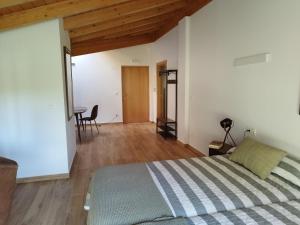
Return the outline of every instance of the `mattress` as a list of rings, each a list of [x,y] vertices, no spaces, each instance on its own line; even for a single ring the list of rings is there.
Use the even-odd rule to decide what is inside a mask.
[[[215,156],[213,157],[207,157],[164,161],[148,163],[147,166],[149,169],[152,177],[173,213],[174,217],[189,217],[223,211],[256,206],[279,202],[283,202],[291,200],[300,199],[300,191],[298,187],[286,182],[282,179],[271,174],[268,179],[264,180],[261,179],[245,168],[231,161],[227,157],[221,156]]]
[[[163,220],[165,224],[174,222],[170,219],[177,218],[175,222],[182,219],[185,223],[194,224],[186,218],[196,218],[213,214],[228,212],[235,210],[257,207],[268,205],[275,203],[282,203],[300,199],[300,188],[274,175],[270,175],[268,179],[262,180],[251,172],[239,165],[231,161],[225,156],[216,156],[212,157],[207,157],[175,160],[159,161],[141,164],[132,164],[102,168],[95,173],[91,182],[90,193],[88,219],[88,225],[114,225],[137,224],[152,222],[159,222]]]
[[[252,224],[261,225],[296,225],[300,224],[300,200],[291,201],[280,203],[274,203],[266,205],[258,206],[254,207],[221,212],[199,216],[187,218],[179,218],[171,219],[163,221],[151,222],[140,223],[139,225],[221,225],[219,224],[230,225],[236,224],[243,225],[248,225]]]

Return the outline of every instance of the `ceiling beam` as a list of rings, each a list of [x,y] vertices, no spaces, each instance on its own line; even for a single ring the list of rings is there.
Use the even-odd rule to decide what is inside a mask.
[[[144,44],[153,42],[154,40],[154,36],[152,35],[139,35],[141,36],[130,37],[126,37],[114,39],[104,40],[97,40],[79,43],[77,44],[72,44],[72,55],[74,56],[93,53],[98,52],[110,50],[114,49],[127,47]]]
[[[166,5],[163,7],[154,8],[149,10],[136,13],[133,14],[120,17],[113,20],[108,21],[100,23],[98,23],[90,25],[76,29],[70,30],[70,37],[73,38],[86,35],[92,33],[105,30],[110,28],[117,27],[121,25],[125,25],[131,23],[146,19],[167,14],[171,17],[179,13],[177,10],[182,9],[186,4],[182,2],[177,2],[179,3],[173,3]]]
[[[82,13],[96,9],[102,8],[125,2],[129,0],[66,0],[59,2],[55,3],[41,6],[26,10],[24,10],[9,14],[0,16],[0,30],[8,29],[18,27],[24,25],[35,23],[52,19],[57,18],[75,15],[81,13]]]
[[[158,39],[168,32],[177,25],[180,20],[186,16],[190,16],[213,0],[189,0],[189,3],[187,7],[179,13],[167,21],[166,22],[164,26],[158,31],[156,39]]]
[[[148,26],[159,23],[161,24],[161,22],[169,18],[170,18],[170,14],[165,14],[167,15],[156,16],[158,17],[153,17],[148,19],[142,20],[124,25],[116,26],[117,27],[110,26],[111,28],[104,30],[77,37],[71,39],[72,43],[74,43],[96,38],[109,35],[126,31],[133,31],[141,27]]]
[[[122,16],[130,15],[137,12],[145,11],[152,8],[156,8],[162,6],[167,5],[171,3],[182,2],[186,3],[186,1],[184,0],[131,0],[129,2],[110,7],[92,11],[87,13],[84,13],[77,15],[65,18],[64,22],[64,26],[66,30],[70,30],[81,27],[114,19],[118,18]]]
[[[110,39],[117,38],[133,37],[143,35],[150,35],[154,38],[155,38],[154,33],[155,35],[155,31],[157,31],[157,26],[156,28],[152,28],[147,30],[139,31],[132,33],[124,35],[118,34],[120,35],[112,35],[111,34]],[[152,39],[151,44],[153,41]],[[108,37],[107,39],[109,39]]]
[[[140,35],[148,33],[153,32],[153,35],[155,35],[154,31],[157,31],[159,29],[160,25],[159,23],[155,23],[157,24],[148,25],[139,27],[139,28],[125,30],[121,32],[116,32],[108,35],[102,36],[105,39],[119,38],[123,36],[133,36]]]
[[[22,4],[30,2],[32,2],[35,0],[1,0],[0,3],[0,8],[4,8],[13,6]]]

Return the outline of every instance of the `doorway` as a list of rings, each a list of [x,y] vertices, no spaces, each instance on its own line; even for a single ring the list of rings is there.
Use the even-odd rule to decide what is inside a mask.
[[[122,66],[122,91],[123,113],[123,119],[124,123],[140,123],[149,121],[149,66]]]
[[[156,87],[157,93],[157,118],[164,118],[166,117],[164,112],[166,111],[164,107],[165,107],[164,96],[164,91],[162,87],[163,87],[163,80],[161,76],[160,75],[160,71],[166,70],[167,68],[167,62],[165,59],[164,61],[157,63],[156,67],[157,79],[157,89]]]

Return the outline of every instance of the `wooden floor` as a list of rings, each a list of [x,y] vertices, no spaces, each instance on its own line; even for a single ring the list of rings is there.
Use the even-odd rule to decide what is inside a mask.
[[[90,129],[82,143],[77,146],[77,155],[74,161],[71,173],[71,178],[67,180],[61,180],[45,182],[39,182],[27,184],[21,184],[17,187],[14,198],[10,221],[8,225],[86,225],[86,213],[83,209],[84,198],[87,191],[90,175],[97,169],[107,165],[121,164],[128,163],[193,157],[202,155],[194,152],[173,140],[165,140],[155,134],[155,128],[153,124],[146,124],[116,125],[105,125],[101,126],[99,136],[94,130],[94,137],[91,136]]]

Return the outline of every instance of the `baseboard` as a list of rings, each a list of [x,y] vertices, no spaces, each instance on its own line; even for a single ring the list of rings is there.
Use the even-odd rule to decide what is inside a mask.
[[[143,122],[129,122],[127,123],[123,122],[124,125],[139,125],[148,124],[152,124],[152,121],[145,121]]]
[[[76,151],[72,161],[71,167],[69,168],[69,174],[71,174],[72,171],[74,167],[74,163],[77,157],[79,157],[77,156],[79,154],[77,153],[77,148],[76,148]],[[76,146],[77,147],[77,146]]]
[[[186,144],[186,147],[191,151],[196,154],[200,154],[200,156],[207,156],[201,151],[200,151],[193,147],[188,144]]]
[[[123,122],[111,122],[109,123],[97,123],[98,126],[105,125],[121,125],[126,124]],[[127,123],[128,124],[144,124],[148,123],[152,124],[156,124],[157,123],[153,121],[149,121],[147,122],[131,123]],[[91,125],[87,123],[86,125],[89,126]],[[92,126],[94,126],[96,125],[92,123]],[[76,125],[75,125],[76,127],[78,126]]]
[[[98,125],[121,125],[124,123],[122,122],[110,122],[108,123],[100,123],[102,124],[98,123],[96,124]]]
[[[47,181],[51,181],[55,180],[66,179],[70,178],[70,174],[69,173],[66,173],[62,174],[49,175],[43,176],[30,177],[22,178],[17,178],[16,182],[18,183],[16,184],[29,183],[36,182]]]
[[[177,141],[178,143],[186,148],[192,152],[197,155],[203,156],[207,156],[201,151],[200,151],[188,144],[185,144],[178,140]]]
[[[188,144],[186,144],[177,139],[177,141],[176,139],[177,143],[186,148],[189,148],[190,145]]]
[[[114,122],[112,123],[97,123],[97,126],[106,125],[121,125],[125,123],[121,122]],[[85,125],[88,127],[91,125],[88,123]],[[94,122],[93,124],[92,122],[92,126],[95,126]],[[77,128],[77,125],[76,126]]]

